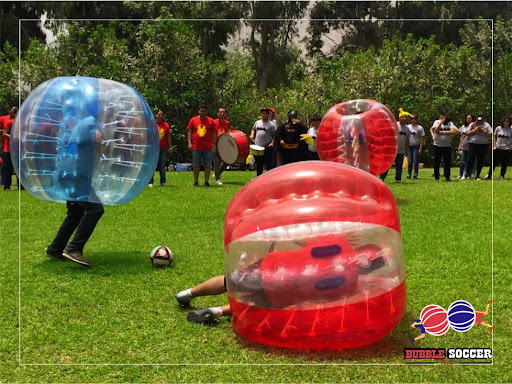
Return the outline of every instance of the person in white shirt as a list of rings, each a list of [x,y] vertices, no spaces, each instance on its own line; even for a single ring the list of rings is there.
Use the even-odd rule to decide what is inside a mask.
[[[276,127],[274,123],[269,120],[270,110],[265,107],[260,110],[261,114],[261,118],[255,122],[251,130],[250,139],[257,145],[265,148],[263,156],[255,156],[257,176],[262,175],[264,166],[265,166],[268,171],[272,169],[272,157],[274,141],[274,135],[276,131]]]
[[[307,134],[313,139],[313,143],[312,145],[308,145],[308,160],[319,160],[319,158],[316,146],[316,140],[318,132],[318,131],[322,118],[319,114],[315,114],[311,119],[311,126],[308,131]]]
[[[399,120],[397,124],[398,130],[399,136],[398,134],[397,153],[395,159],[395,170],[396,168],[395,180],[397,183],[401,183],[401,178],[403,166],[404,157],[408,152],[410,136],[410,131],[408,125],[407,125],[409,113],[404,111],[400,109]],[[380,175],[381,180],[384,181],[389,169]]]
[[[447,181],[451,181],[450,174],[451,176],[451,159],[452,153],[451,142],[453,135],[457,134],[458,130],[451,120],[447,113],[440,115],[440,119],[434,122],[431,128],[431,133],[433,130],[433,141],[434,163],[434,176],[436,181],[439,181],[440,176],[439,171],[442,157],[443,160],[444,170],[444,176]]]
[[[472,169],[475,159],[477,162],[477,170],[475,178],[478,182],[480,179],[480,175],[486,153],[488,150],[488,138],[492,136],[492,127],[485,121],[485,117],[483,113],[478,113],[476,122],[472,122],[470,130],[466,134],[470,136],[469,143],[469,157],[465,176],[461,179],[469,178],[468,171]]]
[[[459,128],[459,132],[461,136],[459,143],[458,150],[460,153],[460,160],[459,175],[456,177],[461,179],[466,171],[467,162],[469,154],[469,142],[470,136],[467,135],[468,130],[469,131],[471,123],[477,119],[471,114],[467,114],[464,119],[465,123]],[[473,169],[469,173],[473,174],[476,170],[476,164],[474,164]]]
[[[500,180],[504,180],[505,175],[512,151],[512,133],[511,120],[508,116],[501,120],[501,126],[496,127],[493,137],[493,163],[489,169],[488,173],[483,179],[492,179],[492,174],[497,165],[501,163],[501,167]]]
[[[409,125],[410,137],[408,155],[408,169],[407,178],[411,178],[412,171],[414,165],[414,174],[413,178],[416,179],[418,178],[419,166],[419,155],[421,155],[423,151],[423,145],[425,133],[423,127],[418,124],[418,114],[412,114],[411,119],[411,124]]]

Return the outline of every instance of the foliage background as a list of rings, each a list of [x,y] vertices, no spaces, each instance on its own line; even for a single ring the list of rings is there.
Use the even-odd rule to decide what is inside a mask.
[[[497,2],[487,8],[468,3],[427,4],[420,2],[397,2],[395,9],[386,2],[369,2],[315,3],[288,1],[284,2],[164,2],[75,3],[69,2],[13,3],[10,7],[3,5],[0,15],[0,30],[22,18],[39,18],[44,14],[49,18],[43,25],[55,35],[55,40],[46,44],[39,21],[21,21],[21,95],[18,95],[18,38],[6,30],[0,37],[0,107],[5,110],[20,97],[22,101],[39,84],[52,77],[77,75],[107,78],[132,85],[146,98],[152,107],[164,109],[173,131],[175,148],[173,162],[191,160],[185,138],[185,127],[200,103],[208,103],[212,117],[220,105],[228,107],[230,122],[239,129],[248,132],[257,118],[261,105],[277,108],[279,118],[283,119],[289,109],[297,109],[305,122],[315,112],[323,113],[333,104],[350,99],[371,98],[380,101],[396,114],[399,107],[419,114],[421,123],[427,131],[443,107],[449,111],[456,125],[461,126],[463,114],[484,111],[495,127],[504,115],[512,112],[510,103],[512,27],[510,4]],[[308,12],[315,19],[308,22],[303,46],[299,44],[298,21]],[[343,39],[328,50],[322,49],[326,35],[343,30]],[[423,160],[428,165],[432,164],[431,139],[428,135]],[[444,18],[438,21],[406,21],[398,18],[416,18],[420,15]],[[70,16],[81,18],[109,18],[113,20],[69,21]],[[494,25],[488,20],[449,20],[461,17],[476,19],[482,17],[494,20]],[[371,22],[371,17],[396,18],[388,21]],[[359,16],[362,20],[342,21],[332,19]],[[242,38],[233,40],[242,28],[247,32]],[[494,111],[492,103],[492,81],[494,75]],[[227,48],[230,37],[234,43]],[[122,18],[134,21],[115,21]],[[457,147],[458,138],[452,141]]]

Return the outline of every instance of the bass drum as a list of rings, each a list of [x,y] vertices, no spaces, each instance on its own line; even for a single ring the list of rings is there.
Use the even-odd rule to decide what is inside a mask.
[[[220,157],[226,164],[233,164],[239,162],[244,162],[247,157],[249,153],[249,141],[245,133],[241,131],[237,130],[233,130],[230,132],[224,133],[220,135],[217,141],[217,150]]]

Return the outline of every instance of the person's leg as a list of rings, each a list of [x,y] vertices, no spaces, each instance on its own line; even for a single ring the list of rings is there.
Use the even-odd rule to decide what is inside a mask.
[[[466,170],[466,166],[468,158],[468,155],[469,151],[467,150],[461,150],[461,154],[459,172],[459,178],[462,178],[464,175]]]
[[[56,236],[52,242],[47,248],[50,253],[55,254],[61,253],[66,247],[71,236],[75,230],[78,226],[83,217],[85,212],[82,206],[75,202],[67,201],[67,212],[66,217],[63,221],[58,231]]]
[[[402,181],[401,180],[403,167],[404,155],[405,154],[397,154],[395,160],[395,165],[396,171],[395,180],[398,182]]]
[[[255,156],[256,170],[257,176],[261,175],[263,172],[264,160],[264,156]]]
[[[9,152],[4,152],[3,155],[3,168],[2,166],[3,174],[4,190],[8,190],[11,188],[13,171],[15,171],[14,170],[10,154]]]
[[[64,250],[70,252],[78,251],[82,252],[87,241],[88,241],[104,211],[103,205],[101,203],[81,202],[77,202],[85,212],[76,229],[75,235],[74,235],[72,240]]]
[[[209,186],[209,179],[212,167],[212,151],[210,150],[208,151],[203,151],[203,159],[205,178],[205,186]]]
[[[444,171],[444,175],[446,180],[450,180],[451,174],[451,147],[445,147],[447,148],[442,148],[443,154]]]
[[[160,151],[159,155],[158,168],[160,176],[160,184],[165,186],[166,182],[166,170],[167,154],[167,150],[163,150],[165,151]]]
[[[411,179],[413,166],[414,160],[414,148],[415,150],[416,146],[410,146],[408,150],[407,156],[408,164],[408,168],[406,177]]]
[[[175,295],[176,300],[182,305],[188,305],[194,297],[202,296],[219,295],[227,292],[224,275],[218,275],[207,280],[203,282],[192,288],[187,289],[182,291]]]
[[[200,167],[201,156],[200,151],[196,150],[193,150],[193,170],[194,182],[194,186],[197,186],[198,184],[199,175]]]
[[[486,151],[487,151],[487,145],[485,144],[478,144],[477,153],[477,166],[476,179],[480,179],[480,174],[482,169]]]
[[[266,170],[268,171],[272,169],[272,163],[273,149],[268,147],[266,147],[264,153],[264,158]]]
[[[500,174],[501,178],[504,178],[505,177],[509,161],[510,161],[510,151],[506,150],[504,150],[502,154],[501,166],[501,170]]]
[[[414,167],[414,178],[417,178],[419,173],[419,146],[415,146],[413,152],[413,157],[412,155]]]
[[[434,145],[433,150],[434,148],[434,176],[436,180],[439,180],[440,175],[439,172],[440,165],[441,159],[441,152],[439,147]]]
[[[187,321],[191,322],[200,323],[210,323],[216,318],[223,316],[229,316],[232,314],[231,311],[229,303],[228,305],[225,305],[217,307],[213,307],[187,312]]]
[[[484,178],[484,179],[488,179],[492,178],[492,175],[496,167],[500,161],[501,159],[501,154],[499,150],[498,149],[494,149],[492,155],[492,162],[490,166],[487,174]]]
[[[213,162],[214,176],[216,181],[220,179],[222,161],[219,155],[217,150],[213,150],[212,154]]]
[[[465,178],[469,178],[472,172],[473,167],[476,159],[476,153],[475,144],[470,143],[469,145],[468,156],[468,160],[466,164],[466,167]]]

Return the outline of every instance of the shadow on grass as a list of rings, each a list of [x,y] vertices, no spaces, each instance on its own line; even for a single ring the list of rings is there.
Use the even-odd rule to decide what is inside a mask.
[[[322,351],[314,350],[302,350],[290,349],[259,344],[239,336],[236,339],[239,346],[255,352],[262,352],[267,355],[278,357],[282,356],[301,359],[297,364],[323,363],[332,364],[347,362],[358,362],[373,359],[383,359],[383,364],[391,357],[394,363],[404,355],[404,348],[411,348],[410,339],[419,335],[418,330],[409,327],[416,317],[408,312],[406,312],[400,323],[391,334],[380,340],[364,347],[341,350],[326,350]],[[225,318],[219,318],[210,323],[200,324],[205,327],[214,328],[220,325]],[[192,310],[197,309],[192,307],[185,308],[181,307],[182,310]],[[375,363],[375,360],[368,363]]]
[[[132,252],[118,252],[111,251],[107,252],[95,252],[85,253],[86,258],[90,261],[91,267],[85,267],[69,260],[61,261],[50,260],[49,257],[39,263],[34,265],[34,267],[44,272],[60,275],[64,274],[74,275],[79,271],[93,275],[106,276],[138,275],[159,272],[163,273],[165,271],[173,268],[172,263],[169,268],[156,268],[151,265],[147,252],[134,251]]]

